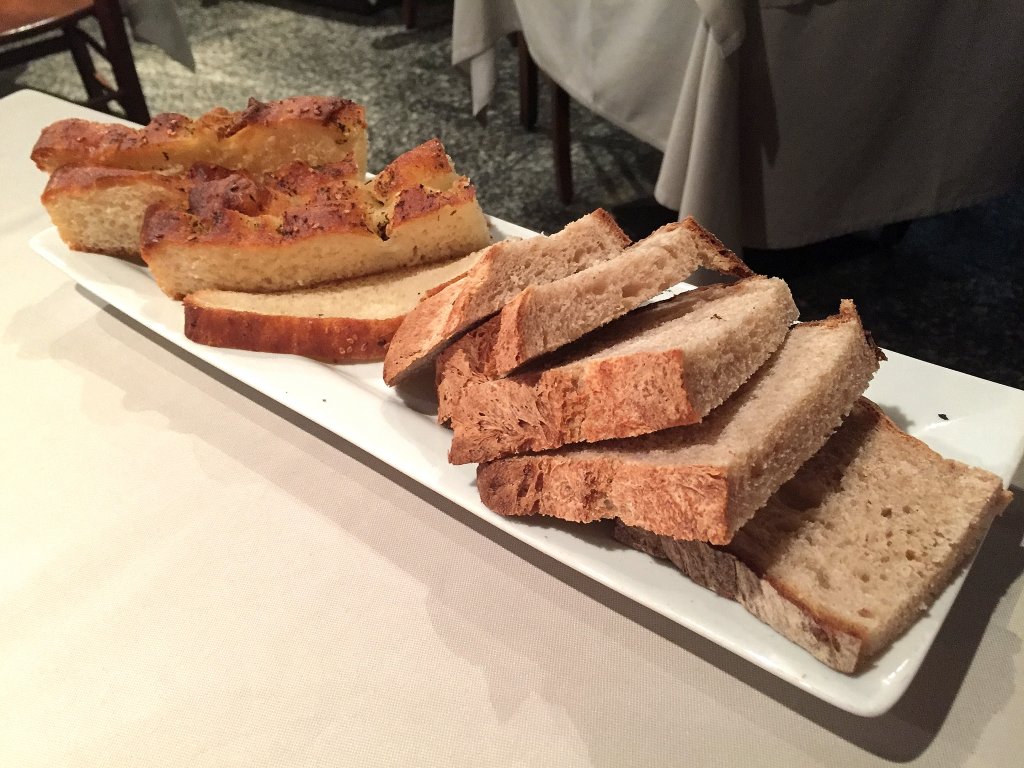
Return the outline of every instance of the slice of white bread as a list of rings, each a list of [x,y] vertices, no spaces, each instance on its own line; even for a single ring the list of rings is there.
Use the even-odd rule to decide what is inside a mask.
[[[727,544],[736,532],[798,468],[818,450],[846,416],[878,367],[878,350],[867,337],[852,302],[843,301],[838,316],[795,326],[775,355],[740,390],[698,424],[587,446],[569,446],[542,454],[507,457],[478,466],[477,477],[481,500],[500,515],[547,515],[580,522],[612,518],[670,537]]]
[[[463,274],[478,259],[479,253],[474,253],[454,261],[358,278],[306,290],[263,294],[213,290],[207,290],[188,295],[184,298],[185,334],[190,340],[207,345],[256,351],[297,354],[331,363],[379,361],[383,359],[390,340],[406,313],[425,295]]]
[[[684,221],[667,224],[613,258],[553,282],[529,286],[502,308],[498,315],[453,343],[438,355],[435,372],[438,398],[438,422],[446,423],[457,406],[457,401],[472,383],[501,377],[535,358],[569,343],[625,314],[690,276],[700,267],[735,276],[751,276],[750,269],[709,232],[688,216]]]
[[[836,433],[737,533],[730,544],[719,548],[700,542],[680,541],[619,524],[615,535],[620,541],[671,561],[694,581],[740,603],[753,614],[833,668],[852,674],[901,635],[927,608],[977,546],[993,518],[1012,500],[995,475],[942,457],[902,431],[873,404],[862,398]]]
[[[353,155],[361,175],[366,171],[367,143],[365,109],[352,101],[330,97],[300,96],[264,103],[250,98],[247,108],[236,113],[219,107],[194,120],[180,114],[168,113],[156,115],[148,125],[140,128],[75,119],[63,120],[44,128],[30,156],[40,169],[49,172],[70,164],[181,173],[196,163],[207,163],[257,173],[268,172],[295,160],[314,165],[336,162]]]
[[[186,204],[189,181],[182,175],[95,166],[66,165],[55,170],[45,187],[41,200],[64,242],[72,249],[109,255],[139,261],[141,227],[145,212],[152,204],[183,208]]]
[[[540,370],[530,369],[515,376],[469,384],[450,415],[454,435],[448,459],[455,464],[482,462],[508,455],[545,450],[569,444],[635,436],[699,421],[746,382],[782,344],[798,312],[786,283],[778,278],[752,277],[730,285],[709,285],[643,308],[585,337],[579,344],[562,349],[556,362],[540,361]]]
[[[420,367],[434,362],[436,353],[464,332],[501,309],[508,301],[530,285],[545,283],[573,274],[614,256],[629,244],[629,239],[606,210],[598,209],[550,236],[538,236],[520,240],[506,240],[492,245],[465,277],[420,303],[407,317],[393,339],[384,363],[384,381],[393,386]]]
[[[469,180],[455,173],[440,141],[433,139],[395,159],[382,173],[382,179],[353,184],[334,164],[316,168],[300,164],[260,180],[241,173],[211,179],[190,189],[189,211],[154,206],[147,211],[142,228],[142,255],[161,290],[176,299],[203,289],[267,292],[291,290],[364,275],[449,260],[482,249],[491,242],[489,227]]]

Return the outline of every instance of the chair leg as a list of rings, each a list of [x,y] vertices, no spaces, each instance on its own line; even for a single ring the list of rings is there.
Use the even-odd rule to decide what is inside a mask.
[[[570,130],[569,95],[557,84],[551,79],[553,112],[553,147],[557,189],[561,201],[565,204],[572,202],[574,195],[570,146]]]
[[[524,35],[517,31],[514,35],[515,44],[518,52],[519,77],[520,117],[521,124],[529,130],[535,129],[538,117],[538,68],[531,56]]]
[[[143,92],[139,81],[125,27],[123,16],[118,0],[96,0],[94,12],[100,26],[107,54],[117,82],[117,100],[123,108],[128,118],[136,123],[145,124],[150,121],[150,116]]]
[[[106,94],[106,90],[98,79],[94,62],[82,34],[74,25],[63,28],[63,33],[71,53],[74,62],[81,78],[90,101],[102,99]]]
[[[403,21],[407,29],[414,29],[417,25],[417,20],[418,4],[417,0],[403,0],[402,7]]]

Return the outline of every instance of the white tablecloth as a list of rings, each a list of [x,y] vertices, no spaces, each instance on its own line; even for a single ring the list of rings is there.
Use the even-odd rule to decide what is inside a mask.
[[[542,0],[455,0],[452,62],[470,69],[474,113],[486,106],[494,85],[493,45],[506,33],[522,29],[537,64],[579,102],[665,153],[654,194],[662,204],[698,218],[734,247],[786,247],[960,207],[1012,189],[1024,179],[1024,14],[1017,0],[936,4],[927,0],[830,0],[818,3],[771,0],[748,4],[733,0],[553,3]]]
[[[905,699],[884,717],[866,720],[840,712],[530,549],[402,478],[380,462],[198,362],[94,300],[31,251],[27,240],[49,224],[37,198],[45,180],[27,158],[40,128],[58,118],[95,114],[48,97],[24,92],[0,100],[0,155],[8,195],[0,212],[0,424],[0,765],[21,768],[65,766],[573,766],[674,765],[869,766],[896,760],[922,766],[1006,766],[1016,764],[1024,746],[1024,602],[1023,509],[1018,501],[996,525],[931,653]]]

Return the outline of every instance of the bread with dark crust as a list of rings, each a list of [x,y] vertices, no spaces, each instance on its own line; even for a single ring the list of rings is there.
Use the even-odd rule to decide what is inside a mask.
[[[458,400],[471,384],[501,377],[526,363],[571,342],[625,314],[690,276],[700,267],[741,278],[752,275],[750,268],[690,216],[682,221],[667,224],[613,258],[553,282],[529,286],[504,306],[497,316],[452,344],[438,356],[435,373],[439,400],[438,422],[449,422]]]
[[[718,548],[701,542],[680,541],[618,522],[614,536],[625,544],[670,561],[695,582],[733,600],[829,666],[846,673],[856,672],[899,637],[930,605],[974,551],[995,516],[1012,500],[995,475],[942,457],[902,431],[875,405],[862,397],[834,436],[737,533],[731,543]]]
[[[852,302],[844,301],[839,314],[825,321],[795,325],[780,349],[740,390],[698,424],[673,428],[642,436],[499,459],[478,466],[477,481],[482,501],[500,515],[547,515],[580,522],[611,518],[672,538],[724,544],[810,456],[818,450],[846,416],[878,367],[877,350],[866,336]]]
[[[454,434],[448,460],[456,464],[487,461],[507,455],[552,449],[566,444],[635,436],[699,421],[747,381],[783,342],[798,313],[787,285],[778,278],[752,277],[730,285],[709,285],[635,311],[512,377],[467,384],[450,417]]]
[[[385,360],[384,381],[393,386],[421,367],[433,363],[438,352],[472,327],[498,311],[512,298],[528,286],[552,281],[577,272],[614,256],[630,243],[611,215],[599,208],[550,236],[539,235],[521,240],[505,240],[490,247],[465,277],[424,300],[409,314],[396,334]]]
[[[142,228],[142,256],[162,291],[175,298],[206,289],[260,292],[294,290],[350,278],[444,261],[476,251],[491,243],[489,227],[468,178],[457,175],[439,140],[433,139],[395,159],[383,172],[386,182],[351,180],[345,163],[314,168],[293,165],[261,179],[240,171],[201,180],[189,192],[189,210],[153,206],[146,214]]]
[[[366,121],[364,107],[349,100],[316,96],[299,96],[264,103],[251,98],[246,109],[236,112],[217,108],[194,120],[180,114],[168,113],[156,115],[148,125],[139,127],[74,119],[58,121],[43,130],[32,151],[31,158],[42,171],[51,172],[62,166],[72,164],[181,173],[196,163],[206,163],[258,173],[268,172],[295,160],[317,165],[338,161],[351,154],[363,174],[366,169]]]

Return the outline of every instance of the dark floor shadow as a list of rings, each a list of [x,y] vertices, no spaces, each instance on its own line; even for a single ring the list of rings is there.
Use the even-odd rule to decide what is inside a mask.
[[[374,27],[389,26],[399,23],[397,6],[401,5],[401,0],[380,0],[376,3],[372,3],[367,0],[256,0],[255,5],[265,5],[307,16],[340,21],[353,26],[364,27]]]
[[[405,405],[416,412],[431,416],[436,417],[438,409],[438,402],[436,393],[435,372],[435,364],[429,363],[412,372],[394,388],[394,392]]]

